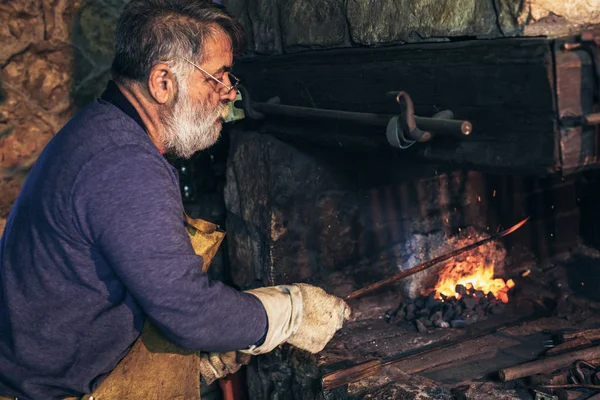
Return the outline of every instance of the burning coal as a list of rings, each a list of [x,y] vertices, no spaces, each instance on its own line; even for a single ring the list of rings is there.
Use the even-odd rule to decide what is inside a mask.
[[[478,262],[472,263],[467,259],[467,263],[458,263],[454,265],[442,274],[435,288],[436,298],[449,297],[455,297],[459,300],[462,295],[456,292],[457,285],[461,285],[468,289],[473,289],[476,291],[481,291],[486,295],[490,293],[495,297],[504,303],[508,303],[508,290],[516,285],[512,279],[506,281],[501,278],[494,278],[494,264],[484,265]]]
[[[506,281],[499,277],[504,275],[504,264],[507,252],[500,242],[489,241],[479,246],[459,254],[438,267],[438,271],[421,291],[421,295],[415,298],[410,296],[404,298],[397,308],[386,311],[384,319],[389,323],[414,329],[422,333],[433,327],[440,328],[461,328],[486,319],[489,315],[502,314],[509,299],[509,292],[516,284],[510,279]],[[447,239],[438,251],[443,253],[462,248],[487,238],[487,236],[469,228],[461,232],[461,234]]]
[[[508,292],[515,284],[512,278],[506,281],[498,276],[502,272],[506,255],[506,250],[499,242],[490,242],[451,260],[442,266],[438,275],[438,280],[434,287],[424,290],[421,294],[426,295],[435,291],[435,298],[440,299],[455,297],[460,300],[463,294],[456,291],[457,286],[478,292],[482,292],[486,297],[489,293],[505,304],[509,301]],[[449,239],[449,247],[459,248],[485,238],[485,236],[470,229],[465,234]]]

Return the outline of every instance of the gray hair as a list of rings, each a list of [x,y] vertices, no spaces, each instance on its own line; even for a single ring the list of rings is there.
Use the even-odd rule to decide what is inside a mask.
[[[204,44],[207,38],[213,37],[216,32],[221,31],[231,39],[231,45],[234,55],[239,53],[245,48],[245,36],[241,25],[222,7],[206,0],[132,0],[125,7],[117,24],[116,37],[116,51],[112,66],[113,79],[121,82],[146,80],[152,67],[160,62],[168,62],[178,73],[184,71],[182,57],[202,62],[204,54]]]

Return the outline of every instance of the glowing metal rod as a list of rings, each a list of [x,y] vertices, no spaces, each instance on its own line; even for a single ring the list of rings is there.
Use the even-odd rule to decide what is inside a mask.
[[[388,278],[374,283],[355,291],[348,295],[345,299],[348,300],[356,298],[372,292],[382,287],[414,274],[422,271],[458,255],[492,241],[508,235],[512,233],[524,225],[530,217],[526,218],[508,229],[493,235],[487,238],[440,256],[409,269],[398,273]]]

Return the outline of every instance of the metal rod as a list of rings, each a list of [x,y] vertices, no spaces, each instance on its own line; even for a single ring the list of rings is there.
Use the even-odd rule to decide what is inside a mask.
[[[456,256],[465,252],[473,249],[494,240],[501,238],[514,232],[526,223],[530,217],[528,217],[506,230],[498,233],[497,233],[487,238],[471,244],[464,247],[445,254],[420,264],[414,267],[404,271],[402,271],[390,277],[374,283],[350,293],[344,300],[348,300],[356,298],[372,292],[382,287],[390,284],[404,278],[415,274]]]
[[[434,133],[456,133],[456,136],[463,136],[469,135],[472,131],[472,124],[468,121],[450,119],[432,118],[420,117],[414,116],[415,120],[419,128],[425,131],[430,131]]]
[[[291,117],[314,119],[320,119],[335,120],[372,126],[386,127],[393,115],[369,113],[363,113],[305,107],[284,105],[272,103],[252,102],[252,108],[261,113]],[[435,118],[419,117],[415,116],[415,121],[420,129],[426,131],[430,131],[436,134],[446,136],[457,136],[459,137],[469,135],[472,131],[472,126],[470,122],[461,120]]]
[[[592,126],[599,125],[600,123],[600,113],[594,113],[586,115],[583,118],[585,125]]]
[[[334,110],[321,109],[305,107],[276,104],[257,102],[252,102],[252,107],[257,111],[269,114],[302,118],[319,119],[332,119],[339,120],[367,125],[386,127],[391,117],[389,115],[369,113],[362,113]]]

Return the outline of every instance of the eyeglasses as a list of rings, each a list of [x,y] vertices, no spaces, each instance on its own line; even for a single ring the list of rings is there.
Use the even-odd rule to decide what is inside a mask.
[[[226,94],[229,94],[232,90],[236,91],[240,83],[240,79],[239,79],[231,73],[228,73],[229,77],[232,82],[231,86],[227,85],[222,81],[217,78],[202,68],[200,67],[190,60],[184,57],[180,57],[186,61],[199,70],[203,72],[216,82],[226,88],[227,90]]]

